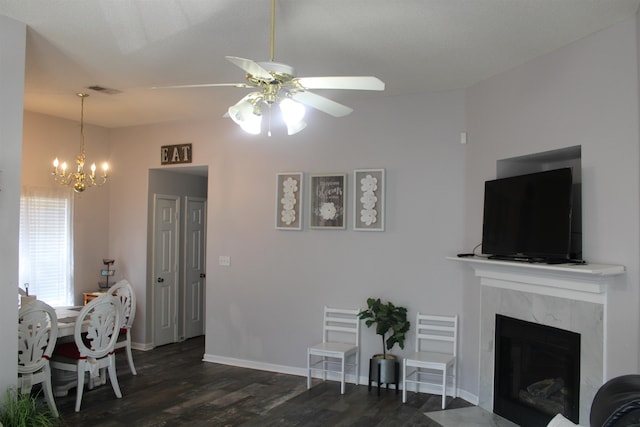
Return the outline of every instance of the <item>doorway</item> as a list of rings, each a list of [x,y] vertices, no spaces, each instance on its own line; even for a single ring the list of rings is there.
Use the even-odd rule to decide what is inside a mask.
[[[206,254],[206,238],[207,192],[208,172],[207,168],[194,168],[186,167],[149,171],[149,250],[148,303],[151,309],[146,312],[154,347],[183,340],[205,334]]]

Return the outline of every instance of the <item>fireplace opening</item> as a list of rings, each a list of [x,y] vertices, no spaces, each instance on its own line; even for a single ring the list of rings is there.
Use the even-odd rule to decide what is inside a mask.
[[[553,417],[559,413],[575,423],[579,423],[580,361],[580,334],[565,330],[516,319],[496,314],[494,397],[494,413],[510,420],[524,427],[546,426]]]

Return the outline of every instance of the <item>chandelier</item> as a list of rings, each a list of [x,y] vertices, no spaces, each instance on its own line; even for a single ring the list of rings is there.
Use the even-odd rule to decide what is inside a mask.
[[[77,168],[75,172],[67,171],[67,163],[63,161],[61,165],[57,157],[53,162],[54,168],[52,174],[55,181],[62,185],[68,185],[73,186],[74,191],[79,193],[84,191],[87,187],[100,186],[107,182],[108,174],[108,163],[104,162],[102,166],[103,172],[102,176],[96,180],[96,166],[94,162],[91,166],[90,173],[85,173],[84,167],[86,158],[85,153],[84,120],[84,99],[90,95],[83,93],[76,93],[81,100],[80,134],[81,134],[80,151],[76,158]]]

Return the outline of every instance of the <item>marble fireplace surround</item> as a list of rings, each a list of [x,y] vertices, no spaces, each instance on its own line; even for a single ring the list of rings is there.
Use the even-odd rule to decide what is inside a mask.
[[[490,260],[479,257],[459,258],[453,257],[449,259],[467,263],[480,279],[481,291],[480,350],[479,406],[489,411],[493,410],[494,346],[495,326],[495,315],[500,314],[519,319],[581,333],[580,418],[580,423],[588,423],[591,400],[604,380],[606,329],[606,288],[614,283],[616,275],[624,274],[625,267],[616,265],[591,264],[581,265],[552,265]]]

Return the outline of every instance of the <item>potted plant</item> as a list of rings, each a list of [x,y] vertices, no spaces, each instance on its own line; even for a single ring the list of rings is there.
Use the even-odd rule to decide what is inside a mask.
[[[25,427],[51,427],[63,425],[61,420],[53,416],[46,404],[37,401],[37,396],[33,396],[29,394],[21,394],[14,388],[9,388],[6,392],[5,398],[0,409],[0,426]]]
[[[365,320],[366,327],[370,327],[375,324],[376,330],[376,334],[380,335],[382,342],[382,354],[376,354],[372,357],[370,362],[369,383],[369,388],[373,380],[379,384],[396,384],[397,389],[399,370],[399,364],[396,357],[390,354],[387,354],[387,350],[391,350],[397,343],[402,350],[404,347],[405,335],[410,328],[410,323],[407,319],[407,308],[396,306],[392,302],[382,303],[380,299],[368,298],[367,303],[368,309],[361,311],[358,315],[359,319]]]

